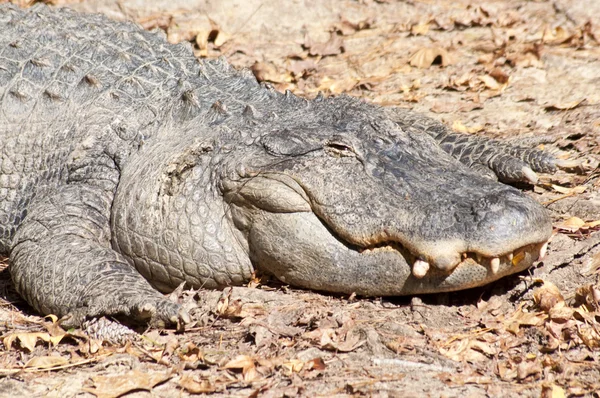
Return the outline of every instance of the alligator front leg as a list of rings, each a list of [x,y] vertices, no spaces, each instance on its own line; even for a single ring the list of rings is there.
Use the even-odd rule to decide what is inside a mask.
[[[537,183],[538,178],[536,172],[553,172],[556,168],[556,160],[552,155],[533,148],[524,148],[500,141],[483,137],[451,132],[445,125],[435,120],[404,109],[395,108],[389,110],[392,120],[404,129],[425,132],[435,140],[443,150],[468,166],[489,177],[495,178],[505,183],[522,182]]]
[[[43,314],[54,314],[63,318],[61,322],[64,327],[79,326],[83,320],[104,315],[122,315],[157,325],[181,321],[188,322],[188,317],[178,304],[171,302],[158,292],[118,253],[111,248],[109,224],[113,190],[84,184],[74,184],[60,187],[38,195],[28,209],[28,215],[17,231],[10,255],[10,270],[17,290],[35,309]]]

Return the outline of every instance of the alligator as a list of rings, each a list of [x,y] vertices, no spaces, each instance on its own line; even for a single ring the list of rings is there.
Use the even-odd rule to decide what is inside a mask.
[[[87,14],[38,4],[27,10],[5,3],[0,9],[0,253],[9,256],[9,271],[19,294],[39,313],[58,315],[66,327],[103,315],[117,315],[161,325],[190,321],[187,312],[164,295],[179,286],[216,289],[248,282],[256,272],[274,276],[285,284],[319,291],[370,296],[407,295],[453,291],[483,285],[529,267],[544,256],[552,229],[548,210],[507,182],[536,182],[538,172],[552,172],[557,165],[551,153],[512,145],[506,142],[452,132],[440,122],[402,108],[381,107],[349,96],[302,98],[258,82],[249,70],[236,70],[224,60],[197,60],[189,43],[169,45],[163,33],[146,31],[132,22],[118,22],[101,15]]]

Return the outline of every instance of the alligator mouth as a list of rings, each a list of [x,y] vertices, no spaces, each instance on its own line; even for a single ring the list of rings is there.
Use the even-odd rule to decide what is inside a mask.
[[[545,258],[547,251],[549,240],[547,241],[523,245],[517,249],[495,257],[485,256],[476,252],[466,252],[462,253],[460,262],[449,269],[444,270],[437,268],[437,270],[449,274],[455,269],[466,263],[470,263],[474,262],[481,265],[486,266],[491,274],[495,275],[499,273],[501,269],[506,270],[506,268],[514,267],[516,272],[531,264],[531,260],[539,262]],[[404,257],[409,264],[412,264],[411,270],[413,276],[419,279],[424,278],[434,266],[420,256],[414,254],[404,247],[400,242],[387,240],[383,240],[366,246],[354,248],[362,255],[370,255],[385,252],[395,252]]]

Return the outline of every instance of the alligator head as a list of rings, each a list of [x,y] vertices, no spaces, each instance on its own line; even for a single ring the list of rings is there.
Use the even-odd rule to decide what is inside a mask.
[[[293,100],[293,106],[275,99],[280,108],[269,114],[234,104],[229,115],[219,103],[203,120],[192,120],[179,137],[167,128],[169,137],[145,144],[121,179],[113,207],[113,242],[159,290],[168,291],[185,281],[193,286],[214,288],[245,282],[255,269],[271,273],[284,282],[311,289],[369,295],[397,295],[457,290],[481,285],[531,266],[543,254],[552,230],[549,215],[544,208],[518,190],[478,174],[443,151],[431,137],[418,129],[402,128],[380,108],[348,98],[337,98],[320,101]]]
[[[551,231],[550,215],[543,207],[516,189],[480,175],[446,154],[427,134],[404,131],[386,118],[365,121],[347,112],[328,128],[299,125],[295,128],[270,130],[256,144],[251,156],[240,153],[236,178],[223,179],[222,188],[225,199],[231,206],[231,219],[244,234],[254,266],[289,284],[319,290],[372,295],[399,295],[457,290],[486,284],[503,276],[523,270],[544,256]]]

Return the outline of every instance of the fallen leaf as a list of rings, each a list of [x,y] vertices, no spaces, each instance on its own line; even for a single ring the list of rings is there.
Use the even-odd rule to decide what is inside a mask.
[[[542,387],[542,391],[541,398],[565,398],[565,392],[563,388],[554,384],[550,384],[552,385],[543,385]],[[580,394],[583,395],[585,394]]]
[[[306,362],[306,368],[310,370],[324,370],[326,367],[325,363],[322,358],[314,358]]]
[[[429,23],[420,23],[422,24],[413,25],[411,28],[411,34],[416,36],[419,35],[424,35],[428,33],[430,27]]]
[[[255,62],[250,68],[256,78],[259,82],[263,82],[263,81],[275,83],[281,83],[292,80],[287,77],[285,73],[280,72],[278,68],[273,64],[269,62]]]
[[[547,312],[559,304],[564,305],[564,300],[563,296],[557,286],[551,282],[547,281],[544,281],[542,286],[534,290],[533,295],[534,300],[540,310]]]
[[[545,27],[542,37],[542,42],[550,44],[561,44],[570,40],[573,35],[567,31],[568,30],[562,27],[563,26],[559,26],[551,30],[549,27]]]
[[[434,63],[439,64],[443,67],[450,65],[452,63],[448,51],[443,48],[439,47],[432,47],[428,48],[424,48],[420,49],[411,56],[409,60],[410,65],[414,67],[423,68],[427,68],[431,67]]]
[[[321,57],[340,54],[344,52],[344,44],[342,36],[341,36],[334,32],[332,32],[327,42],[321,43],[314,43],[309,36],[307,32],[304,39],[303,48],[307,50],[311,56],[321,56]]]
[[[526,361],[522,361],[517,367],[517,377],[520,381],[528,377],[541,374],[543,369],[540,363],[536,361],[534,362]]]
[[[52,336],[48,333],[44,332],[26,332],[24,333],[14,333],[4,337],[3,339],[3,343],[6,349],[10,349],[15,341],[19,341],[21,347],[31,352],[35,349],[35,346],[38,340],[49,342],[54,346],[58,344],[66,334],[66,333],[62,335]]]
[[[568,219],[553,225],[559,230],[564,231],[572,233],[579,232],[586,232],[590,230],[594,230],[600,227],[600,220],[589,221],[587,222],[577,217],[572,217]]]
[[[584,104],[586,100],[585,98],[581,99],[578,99],[570,101],[554,103],[545,105],[545,109],[550,111],[555,110],[570,110]]]
[[[333,27],[336,31],[345,36],[351,35],[361,30],[370,29],[373,23],[372,19],[368,19],[354,23],[343,18],[341,18],[340,22],[333,25]]]
[[[52,368],[57,366],[61,366],[69,363],[69,360],[66,358],[58,356],[41,356],[39,357],[35,357],[30,359],[24,366],[25,368],[44,369]]]
[[[188,392],[194,394],[208,394],[217,391],[217,388],[208,380],[204,379],[197,381],[193,374],[184,374],[179,381],[179,385]]]
[[[250,382],[258,378],[259,375],[256,369],[255,362],[253,358],[246,355],[238,355],[238,356],[226,363],[222,368],[229,369],[241,369],[244,381]]]
[[[489,72],[489,76],[493,77],[497,82],[501,84],[505,84],[509,82],[510,76],[501,69],[499,68],[495,68]]]
[[[290,375],[293,373],[297,373],[301,371],[305,365],[306,364],[302,361],[297,359],[293,359],[283,363],[282,366],[286,371],[287,369],[287,374]]]
[[[135,370],[136,371],[130,371],[122,375],[114,376],[94,376],[91,378],[93,386],[84,388],[83,390],[92,394],[99,398],[116,398],[133,391],[140,390],[151,391],[153,387],[170,379],[172,375],[168,373],[147,373]]]
[[[542,325],[548,316],[542,312],[527,312],[523,309],[524,303],[518,307],[518,308],[512,315],[511,317],[504,321],[504,325],[506,330],[516,335],[518,332],[521,326],[535,326]]]
[[[457,132],[470,134],[478,132],[484,129],[482,126],[477,125],[470,127],[465,126],[460,120],[455,120],[452,125],[452,129]]]

